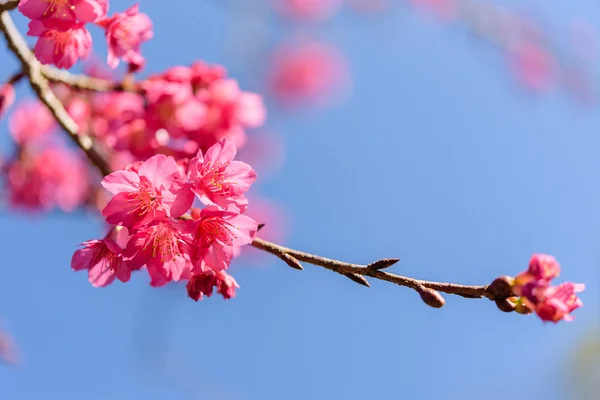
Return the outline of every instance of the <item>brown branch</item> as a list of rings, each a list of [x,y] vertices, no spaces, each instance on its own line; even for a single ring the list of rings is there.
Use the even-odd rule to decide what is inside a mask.
[[[384,259],[368,265],[362,265],[349,263],[331,259],[291,249],[256,237],[252,243],[252,246],[270,253],[289,263],[290,258],[295,259],[298,265],[300,261],[323,267],[330,270],[346,276],[355,276],[369,277],[393,283],[416,290],[427,304],[438,307],[443,306],[443,299],[440,300],[434,292],[440,292],[457,295],[468,298],[481,298],[485,297],[491,300],[503,299],[507,297],[489,289],[489,285],[483,286],[471,286],[448,283],[425,281],[388,273],[372,267],[374,265],[380,266],[396,262],[396,259]],[[363,281],[359,282],[364,285]]]
[[[0,3],[0,12],[4,11],[8,11],[14,9],[18,6],[20,0],[9,0]]]
[[[275,255],[291,267],[302,271],[301,261],[322,267],[340,274],[364,286],[371,286],[365,277],[369,277],[389,282],[415,290],[427,305],[437,308],[442,307],[445,301],[439,292],[457,295],[468,298],[487,298],[496,302],[498,308],[504,311],[511,311],[507,300],[512,294],[506,279],[498,278],[492,284],[484,286],[471,286],[448,283],[419,280],[389,273],[382,270],[398,262],[398,259],[382,259],[366,265],[354,264],[331,259],[292,249],[258,238],[252,242],[252,246]],[[90,136],[78,134],[78,126],[68,114],[62,104],[49,87],[49,80],[63,83],[84,90],[102,91],[133,90],[125,85],[85,76],[74,75],[41,65],[29,49],[6,11],[17,6],[18,1],[0,4],[0,28],[7,40],[8,46],[21,62],[23,75],[27,77],[38,98],[44,103],[71,138],[86,154],[91,163],[96,166],[104,176],[112,172],[108,163],[95,148]],[[18,74],[14,74],[17,80],[21,78]]]
[[[83,75],[73,74],[65,70],[60,70],[50,66],[41,65],[41,73],[49,80],[55,83],[60,83],[65,84],[73,88],[81,90],[101,92],[114,91],[127,91],[141,93],[144,92],[128,80],[124,80],[123,82],[117,82]]]
[[[60,125],[66,131],[73,142],[84,151],[87,157],[94,166],[104,175],[110,174],[111,169],[108,163],[94,145],[92,140],[87,134],[78,134],[78,125],[69,115],[62,104],[49,87],[49,83],[42,73],[42,66],[29,49],[23,38],[16,28],[8,12],[4,10],[0,12],[0,29],[6,38],[9,49],[15,54],[22,64],[22,71],[27,76],[31,86],[37,96],[46,106]]]

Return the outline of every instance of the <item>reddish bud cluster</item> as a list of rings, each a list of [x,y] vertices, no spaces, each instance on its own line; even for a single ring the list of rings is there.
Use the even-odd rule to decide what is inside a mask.
[[[560,273],[560,265],[552,256],[541,254],[534,254],[531,259],[528,270],[523,272],[516,276],[512,284],[513,293],[520,297],[517,302],[517,311],[524,313],[534,311],[542,320],[556,322],[562,320],[569,321],[573,319],[571,312],[583,305],[582,301],[575,295],[585,289],[585,285],[568,282],[555,286],[551,286],[551,280],[557,277]]]

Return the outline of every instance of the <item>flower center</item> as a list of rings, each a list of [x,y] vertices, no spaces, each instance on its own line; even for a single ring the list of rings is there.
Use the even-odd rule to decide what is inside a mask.
[[[69,0],[41,0],[48,4],[47,8],[43,15],[46,17],[53,14],[63,14],[60,16],[65,17],[67,15],[65,11],[69,3]],[[76,6],[69,6],[70,10],[74,10]]]
[[[54,30],[48,32],[51,40],[55,43],[54,50],[54,54],[61,54],[65,53],[65,49],[69,46],[72,40],[72,34],[69,32],[62,32]]]
[[[132,192],[129,199],[130,202],[134,203],[134,208],[131,212],[137,212],[140,217],[158,209],[160,206],[162,198],[162,194],[143,178],[142,179],[139,190],[136,192]]]
[[[229,179],[225,172],[229,163],[222,164],[218,162],[214,164],[208,162],[204,169],[203,186],[213,193],[225,196],[229,195],[231,191],[231,186],[237,184],[237,182]]]
[[[165,223],[159,223],[154,229],[150,237],[148,242],[152,244],[152,258],[160,254],[161,262],[171,261],[176,257],[181,255],[178,244],[178,239],[170,226]]]
[[[207,219],[200,224],[200,239],[209,245],[232,246],[236,235],[230,230],[231,225],[225,222],[214,219]]]

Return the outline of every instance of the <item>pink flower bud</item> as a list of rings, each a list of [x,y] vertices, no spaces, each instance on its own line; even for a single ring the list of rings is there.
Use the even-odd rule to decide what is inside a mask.
[[[0,88],[0,119],[3,115],[14,102],[15,98],[15,93],[13,85],[8,83],[4,83]]]

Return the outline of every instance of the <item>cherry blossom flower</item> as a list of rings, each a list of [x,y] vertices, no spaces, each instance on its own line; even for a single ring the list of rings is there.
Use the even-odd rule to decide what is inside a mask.
[[[131,258],[130,264],[134,267],[139,268],[145,265],[152,279],[151,286],[161,286],[172,280],[189,279],[194,267],[192,260],[192,237],[193,221],[182,221],[164,220],[142,227],[134,233],[128,244],[126,255]]]
[[[531,259],[529,265],[528,270],[520,274],[515,277],[515,285],[519,286],[537,280],[544,280],[548,281],[559,276],[560,272],[560,265],[553,256],[542,254],[534,254]]]
[[[197,249],[197,266],[198,271],[203,271],[210,270],[219,271],[227,269],[234,255],[239,253],[239,247],[250,244],[256,235],[258,224],[251,218],[231,210],[224,210],[220,209],[215,206],[210,206],[203,209],[199,212],[193,212],[192,217],[196,219],[195,242]]]
[[[128,235],[127,228],[119,227],[111,231],[104,239],[87,241],[81,244],[82,248],[76,251],[73,255],[71,263],[72,269],[76,271],[83,270],[87,270],[90,283],[95,287],[103,287],[113,282],[115,278],[123,282],[129,281],[131,274],[131,269],[128,263],[124,260],[123,253],[123,248],[119,246],[118,241],[122,241],[124,236],[126,242]]]
[[[273,0],[275,8],[283,15],[290,18],[304,20],[316,20],[321,21],[329,18],[335,14],[339,9],[343,1],[341,0]]]
[[[89,193],[89,181],[87,165],[80,156],[61,148],[49,147],[38,153],[31,153],[25,152],[17,159],[8,162],[3,166],[6,177],[8,200],[14,206],[31,210],[49,210],[57,207],[66,212],[74,210],[85,202]]]
[[[20,0],[18,8],[21,13],[32,20],[61,21],[70,23],[83,22],[93,22],[105,15],[108,10],[108,0]]]
[[[533,254],[527,271],[523,272],[516,276],[512,283],[512,290],[515,295],[520,296],[519,302],[521,302],[529,309],[535,311],[538,316],[544,321],[548,321],[557,322],[561,320],[570,321],[574,318],[569,314],[583,305],[582,301],[577,297],[576,293],[582,292],[586,286],[582,284],[577,284],[570,282],[563,283],[557,286],[552,286],[550,281],[555,278],[560,274],[560,264],[551,256],[543,254]]]
[[[237,152],[233,142],[223,139],[208,149],[204,157],[201,150],[190,162],[188,173],[193,189],[203,203],[207,205],[216,205],[222,208],[226,208],[231,205],[241,212],[245,211],[248,201],[244,195],[256,179],[256,175],[252,168],[246,163],[234,160]]]
[[[292,105],[305,103],[322,104],[328,102],[331,95],[348,83],[348,71],[347,62],[337,49],[324,43],[310,41],[306,42],[286,44],[275,51],[268,76],[270,89],[277,99],[281,101],[286,105]]]
[[[534,41],[530,40],[516,43],[508,49],[508,54],[512,70],[519,83],[528,89],[536,91],[542,91],[551,87],[555,78],[555,61],[550,53],[541,45]]]
[[[11,107],[15,100],[15,95],[14,86],[9,83],[7,83],[0,85],[0,119],[6,111]]]
[[[211,297],[213,293],[213,289],[216,287],[218,293],[222,295],[224,299],[229,299],[235,297],[235,290],[240,287],[233,277],[224,271],[220,271],[216,272],[212,271],[205,272],[193,275],[186,286],[189,297],[196,301],[201,300],[204,296]]]
[[[266,118],[266,112],[261,97],[254,93],[241,91],[236,80],[231,79],[214,81],[206,90],[197,92],[196,97],[206,105],[206,114],[204,123],[198,132],[193,132],[188,136],[200,144],[201,148],[205,150],[223,138],[227,138],[233,141],[237,148],[244,146],[246,140],[245,133],[245,128],[255,128],[261,126]]]
[[[145,62],[140,50],[141,43],[153,38],[152,23],[149,17],[143,13],[139,13],[139,6],[136,4],[123,13],[118,13],[97,23],[106,29],[106,37],[108,44],[108,65],[112,68],[117,68],[120,59],[132,64],[141,65]]]
[[[18,104],[10,117],[8,123],[8,127],[11,134],[16,143],[23,145],[46,138],[54,129],[56,125],[55,121],[52,115],[48,110],[41,102],[28,100]]]
[[[29,25],[28,35],[39,37],[34,49],[35,55],[40,62],[44,64],[52,64],[58,67],[67,69],[72,67],[76,63],[78,59],[88,57],[92,46],[92,39],[89,31],[85,28],[83,23],[77,23],[65,28],[63,23],[47,24],[36,20],[32,20]]]
[[[554,287],[549,287],[544,290],[541,296],[537,299],[538,301],[534,309],[538,316],[544,321],[557,322],[561,320],[570,321],[574,319],[570,313],[583,305],[582,301],[577,297],[576,293],[584,291],[586,285],[580,284],[575,284],[571,282],[567,282]]]
[[[101,212],[108,223],[116,225],[120,224],[127,227],[137,228],[143,225],[168,216],[175,217],[181,216],[191,207],[193,200],[193,193],[190,197],[189,190],[175,192],[171,191],[173,187],[179,172],[176,162],[173,157],[157,154],[141,164],[137,172],[122,170],[117,171],[105,177],[102,182],[103,187],[115,195]]]

